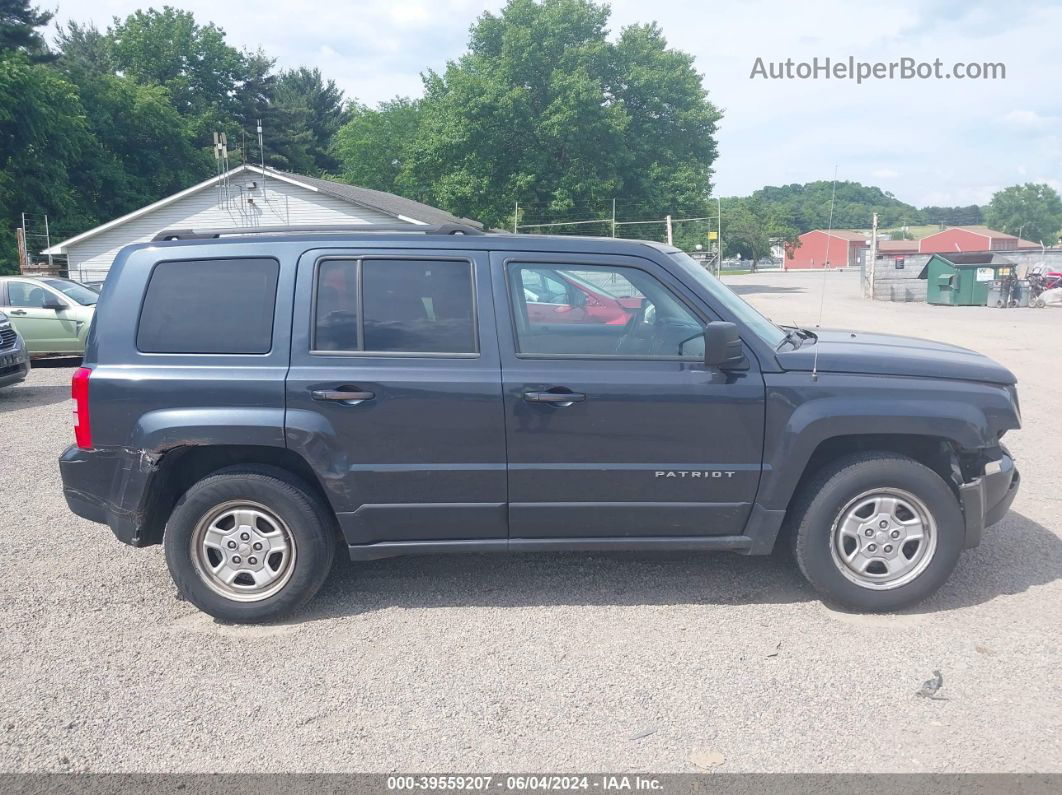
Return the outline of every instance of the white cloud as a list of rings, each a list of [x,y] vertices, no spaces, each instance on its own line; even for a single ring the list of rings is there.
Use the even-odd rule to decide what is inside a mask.
[[[1035,111],[1029,110],[1013,110],[1002,116],[1002,121],[1008,125],[1019,129],[1036,130],[1044,129],[1057,122],[1056,120],[1046,117]]]
[[[793,3],[782,0],[752,0],[724,5],[675,1],[613,0],[612,33],[628,23],[658,21],[672,45],[694,54],[712,100],[726,112],[720,127],[716,185],[722,195],[746,193],[763,185],[831,178],[835,164],[840,178],[880,184],[903,200],[920,204],[983,202],[999,187],[1025,180],[1022,172],[1062,174],[1062,144],[1052,132],[1062,114],[1057,87],[1057,70],[1043,65],[1057,63],[1057,32],[1062,26],[1062,6],[1049,0],[1002,4],[983,0],[897,0],[884,12],[868,16],[865,5],[841,0]],[[368,0],[300,6],[279,0],[257,0],[252,14],[242,4],[219,4],[209,0],[182,0],[178,5],[222,26],[235,46],[265,49],[283,67],[315,65],[353,97],[370,104],[400,94],[419,94],[423,71],[440,68],[465,50],[470,24],[486,9],[497,10],[504,0]],[[755,58],[808,60],[814,57],[886,62],[904,57],[952,62],[1005,62],[1006,80],[891,80],[856,83],[834,79],[770,81],[748,79]],[[143,0],[63,0],[58,19],[92,20],[101,27],[143,5]]]

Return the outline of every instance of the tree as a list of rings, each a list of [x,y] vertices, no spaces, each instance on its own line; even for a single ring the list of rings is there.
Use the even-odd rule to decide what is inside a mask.
[[[274,95],[278,105],[297,110],[307,134],[305,149],[308,160],[307,170],[318,173],[329,173],[338,169],[340,163],[332,153],[333,140],[347,118],[347,113],[344,108],[343,93],[332,80],[324,81],[319,69],[300,68],[282,72],[278,78]]]
[[[931,206],[920,208],[925,223],[949,226],[977,225],[983,223],[982,208],[975,204],[967,206],[945,207]]]
[[[45,41],[38,28],[47,25],[55,15],[51,12],[43,12],[29,4],[28,0],[0,0],[0,53],[22,52],[34,61],[41,61],[50,59]]]
[[[17,271],[14,231],[21,213],[47,214],[52,217],[79,216],[78,194],[71,184],[71,174],[90,139],[87,129],[85,115],[74,86],[46,64],[32,62],[26,52],[8,51],[0,56],[0,271]]]
[[[1006,188],[994,194],[985,211],[985,223],[995,229],[1048,245],[1054,245],[1059,239],[1059,233],[1062,228],[1062,200],[1054,189],[1045,184],[1027,183]]]
[[[690,56],[670,49],[655,25],[625,28],[615,43],[608,41],[608,7],[584,0],[510,0],[499,14],[484,13],[472,27],[468,51],[442,71],[425,75],[425,96],[419,103],[397,102],[373,111],[357,109],[339,137],[337,148],[345,174],[377,177],[369,186],[389,188],[494,226],[511,225],[514,201],[541,218],[608,206],[612,198],[623,196],[626,206],[636,206],[639,217],[684,212],[704,214],[715,155],[714,132],[720,113],[710,104]],[[416,135],[411,143],[387,142],[387,130],[416,124]]]
[[[340,175],[350,183],[390,192],[400,191],[399,179],[409,165],[410,151],[418,137],[422,114],[420,101],[403,98],[396,98],[382,104],[375,110],[355,103],[348,108],[349,119],[335,135],[334,154],[340,165]]]
[[[247,78],[248,57],[226,43],[224,31],[213,24],[199,25],[191,13],[164,6],[162,10],[136,11],[123,20],[116,19],[108,34],[115,69],[141,83],[155,83],[167,89],[175,107],[182,116],[191,120],[190,132],[205,143],[210,131],[231,122],[240,109],[239,92]]]
[[[779,187],[769,186],[754,192],[750,198],[756,202],[774,209],[801,233],[819,228],[824,229],[831,225],[835,228],[866,228],[870,226],[874,212],[879,213],[879,226],[888,227],[919,223],[922,219],[920,211],[878,188],[848,181],[834,183],[824,180],[801,185],[793,184]]]

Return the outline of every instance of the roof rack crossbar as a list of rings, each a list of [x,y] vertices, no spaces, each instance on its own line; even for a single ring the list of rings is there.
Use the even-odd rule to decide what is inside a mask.
[[[432,235],[482,235],[486,233],[481,229],[467,224],[448,223],[450,224],[432,225],[404,224],[400,225],[353,224],[339,225],[243,227],[200,230],[188,229],[172,229],[161,231],[152,238],[152,242],[186,240],[215,239],[231,235],[248,235],[274,233],[315,233],[324,232],[389,233],[396,232]]]

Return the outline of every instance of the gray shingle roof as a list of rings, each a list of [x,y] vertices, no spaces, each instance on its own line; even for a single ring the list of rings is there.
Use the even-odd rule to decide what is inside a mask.
[[[458,217],[438,208],[390,193],[304,175],[271,169],[266,169],[289,178],[309,185],[326,194],[371,208],[393,216],[405,216],[429,224],[462,223],[482,227],[481,223],[471,219]]]

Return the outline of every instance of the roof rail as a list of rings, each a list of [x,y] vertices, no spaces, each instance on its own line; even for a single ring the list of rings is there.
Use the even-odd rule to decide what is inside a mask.
[[[182,240],[216,239],[223,236],[280,233],[348,232],[359,233],[389,233],[396,232],[432,235],[481,235],[486,234],[482,229],[464,224],[451,223],[438,225],[425,225],[413,224],[391,225],[360,224],[303,226],[276,226],[211,229],[199,231],[192,229],[171,229],[160,232],[152,238],[152,242]]]

